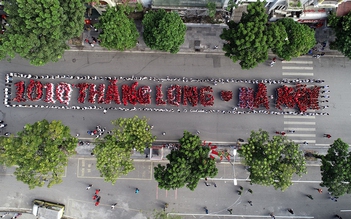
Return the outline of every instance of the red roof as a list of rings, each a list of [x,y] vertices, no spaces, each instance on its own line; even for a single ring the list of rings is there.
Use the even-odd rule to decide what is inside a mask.
[[[348,14],[351,10],[351,2],[347,1],[349,2],[344,2],[338,6],[336,13],[337,16],[344,16]]]

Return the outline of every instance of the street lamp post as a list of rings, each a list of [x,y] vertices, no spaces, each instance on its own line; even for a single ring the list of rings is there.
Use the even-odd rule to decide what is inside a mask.
[[[235,147],[233,150],[233,157],[234,155],[233,162],[233,171],[234,177],[233,181],[234,185],[237,185],[237,182],[235,170],[234,164],[235,166],[235,158],[237,153],[237,149]]]

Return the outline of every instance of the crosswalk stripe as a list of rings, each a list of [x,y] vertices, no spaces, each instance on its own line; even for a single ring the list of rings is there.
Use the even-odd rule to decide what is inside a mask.
[[[300,140],[291,140],[298,144],[303,144],[305,142],[309,143],[313,143],[313,144],[317,142],[314,140],[304,140],[298,139]]]
[[[327,146],[327,147],[331,145],[332,144],[314,144],[317,146]]]
[[[284,115],[284,119],[315,119],[315,116],[307,116],[293,115],[295,116],[291,115]]]
[[[298,66],[282,66],[282,69],[296,69],[294,70],[298,69],[311,70],[313,70],[313,67]]]
[[[295,125],[293,124],[302,125],[314,125],[317,123],[315,122],[303,122],[289,121],[284,121],[284,124],[289,125]]]
[[[291,137],[316,137],[316,134],[286,134],[286,136]]]
[[[304,61],[293,60],[289,61],[282,61],[282,63],[287,63],[288,64],[292,63],[301,64],[313,64],[313,61]]]
[[[311,73],[297,73],[287,72],[283,72],[282,75],[293,76],[293,75],[300,76],[312,76],[315,74]]]
[[[316,128],[298,128],[293,127],[289,128],[284,128],[284,130],[288,130],[301,131],[316,131]]]

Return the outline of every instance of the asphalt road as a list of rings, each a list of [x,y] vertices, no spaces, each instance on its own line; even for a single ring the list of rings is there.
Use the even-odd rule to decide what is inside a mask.
[[[27,108],[7,108],[1,105],[2,118],[8,125],[4,131],[15,133],[28,123],[33,123],[41,119],[54,120],[62,120],[64,124],[70,126],[73,134],[79,133],[83,137],[90,137],[85,133],[99,124],[111,128],[110,121],[119,117],[144,116],[150,119],[150,124],[154,126],[153,132],[160,141],[177,140],[185,129],[193,132],[200,131],[201,140],[221,142],[234,142],[238,138],[247,138],[251,130],[263,129],[271,132],[294,129],[296,133],[286,135],[297,143],[310,142],[305,148],[324,151],[334,139],[340,137],[347,143],[351,142],[349,127],[350,121],[350,61],[343,58],[324,57],[317,59],[305,57],[286,62],[279,61],[271,68],[265,63],[252,70],[241,70],[239,65],[231,62],[228,58],[214,55],[184,55],[109,53],[89,52],[66,52],[62,61],[41,67],[30,66],[25,60],[15,59],[10,62],[0,61],[2,73],[16,72],[42,75],[63,74],[78,75],[131,77],[131,75],[164,78],[168,76],[196,78],[202,79],[211,78],[257,79],[308,78],[325,79],[324,85],[330,85],[329,108],[323,111],[329,113],[329,116],[311,116],[307,117],[257,114],[239,115],[216,113],[168,113],[137,111],[129,112],[109,110],[105,115],[101,110],[66,110]],[[321,195],[314,190],[318,185],[320,178],[318,167],[310,167],[308,175],[300,179],[296,177],[296,183],[285,192],[258,186],[250,186],[245,180],[248,174],[238,166],[237,175],[239,182],[245,189],[252,188],[253,194],[246,192],[240,197],[236,192],[238,188],[233,185],[233,171],[230,165],[222,168],[215,180],[218,187],[206,187],[202,182],[194,192],[183,189],[168,192],[157,189],[157,184],[152,178],[152,164],[139,164],[136,172],[131,173],[132,178],[120,180],[114,185],[103,182],[94,166],[94,159],[79,157],[70,160],[66,176],[63,183],[50,189],[42,188],[28,191],[27,186],[15,180],[11,173],[11,169],[2,169],[0,181],[4,198],[0,200],[1,209],[29,209],[31,201],[35,198],[45,198],[67,204],[67,215],[77,218],[144,218],[154,209],[161,209],[165,201],[170,204],[168,211],[183,215],[192,214],[183,218],[222,218],[230,216],[234,218],[242,217],[249,218],[269,217],[269,212],[274,212],[277,218],[293,218],[285,209],[293,208],[295,212],[294,218],[329,218],[336,212],[345,218],[351,217],[348,212],[340,212],[340,210],[348,210],[350,205],[349,196],[341,197],[337,203],[330,201],[326,192]],[[222,90],[233,90],[235,98],[227,103],[219,100],[219,95],[215,96],[215,109],[228,110],[237,105],[238,88],[242,86],[255,87],[251,84],[239,83],[214,84],[197,82],[191,83],[176,82],[180,85],[212,86],[216,95]],[[85,187],[92,182],[95,188],[102,188],[102,206],[95,207],[92,200],[93,190],[86,191]],[[139,84],[148,85],[155,91],[156,81],[143,81]],[[268,85],[268,95],[272,94],[277,85]],[[109,210],[111,204],[116,202],[120,203],[114,211]],[[322,138],[324,133],[332,134],[332,139]],[[204,206],[209,209],[210,215],[204,215]],[[162,82],[164,88],[175,82]],[[309,200],[305,194],[312,194],[315,200]],[[226,208],[233,208],[233,215],[229,215]],[[135,186],[142,191],[138,194],[134,193]],[[253,202],[253,206],[247,205],[249,200]],[[79,83],[73,79],[70,83]],[[4,79],[0,84],[3,89]],[[73,95],[72,104],[76,100]],[[120,81],[118,85],[125,83]],[[165,136],[160,134],[166,132]]]
[[[27,108],[1,108],[4,120],[9,124],[6,131],[13,133],[18,131],[27,123],[31,123],[45,118],[49,120],[57,119],[70,126],[73,134],[80,133],[82,137],[90,137],[85,133],[99,124],[111,128],[110,121],[119,117],[130,117],[136,114],[150,119],[150,124],[154,125],[153,133],[161,140],[174,140],[182,136],[183,130],[194,132],[199,129],[203,140],[222,142],[234,142],[238,138],[247,138],[251,130],[263,129],[273,132],[288,129],[297,129],[291,138],[301,143],[307,141],[311,144],[327,145],[333,141],[321,138],[324,133],[330,133],[333,137],[341,137],[347,142],[351,142],[349,132],[347,128],[350,121],[350,117],[348,95],[350,91],[349,67],[350,63],[343,58],[331,58],[313,59],[309,57],[296,59],[291,62],[277,62],[273,68],[268,67],[267,63],[263,64],[252,70],[241,70],[239,65],[232,63],[227,57],[210,55],[176,55],[154,54],[134,54],[110,52],[106,53],[92,52],[66,52],[63,60],[41,67],[30,66],[25,60],[16,59],[9,63],[5,61],[0,62],[2,73],[15,72],[43,75],[50,74],[56,74],[111,76],[120,76],[124,77],[141,76],[164,78],[168,76],[204,79],[209,78],[262,79],[303,78],[323,78],[330,87],[329,108],[325,110],[330,116],[303,117],[303,118],[287,116],[278,116],[257,114],[239,115],[215,113],[166,113],[139,111],[126,112],[122,111],[109,111],[104,115],[102,111],[92,110],[85,111]],[[238,88],[244,86],[255,88],[254,84],[236,83],[228,83],[215,85],[205,82],[189,83],[177,82],[180,85],[213,86],[215,100],[214,109],[229,110],[238,105]],[[218,94],[222,90],[232,90],[234,98],[228,102],[221,101]],[[155,86],[160,83],[152,81],[141,81],[140,85],[149,85],[155,95]],[[271,85],[267,84],[268,95],[273,94],[278,85]],[[71,103],[76,105],[77,90],[72,95]],[[176,82],[164,82],[162,84],[164,88]],[[118,81],[118,86],[126,82],[130,86],[131,82]],[[166,108],[177,110],[177,107],[168,106]],[[74,84],[81,81],[71,80],[69,82]],[[274,103],[271,99],[271,109],[274,109]],[[65,80],[52,80],[57,83]],[[98,85],[101,81],[92,81]],[[165,137],[160,134],[166,132]],[[0,86],[5,86],[3,81]],[[149,106],[154,107],[155,103]],[[187,108],[181,106],[180,109]]]
[[[75,218],[131,218],[135,219],[142,218],[152,215],[154,210],[161,211],[165,203],[169,203],[168,213],[179,215],[183,218],[268,218],[269,214],[273,212],[277,218],[332,218],[332,214],[338,214],[346,218],[350,215],[346,210],[350,210],[349,196],[340,197],[337,203],[330,200],[325,188],[323,194],[319,194],[316,190],[320,181],[319,167],[313,166],[308,166],[308,174],[301,177],[294,177],[292,186],[283,192],[267,187],[252,185],[247,181],[248,174],[244,167],[238,164],[235,165],[236,175],[239,185],[233,186],[233,167],[229,164],[218,164],[219,174],[214,178],[208,180],[210,186],[205,186],[204,180],[201,180],[197,188],[192,192],[186,188],[168,191],[158,189],[153,177],[153,168],[158,162],[135,161],[136,170],[118,180],[115,186],[104,182],[95,168],[95,159],[89,158],[71,158],[62,184],[49,188],[39,188],[32,190],[28,190],[27,186],[18,181],[11,175],[13,168],[3,169],[0,176],[1,182],[3,199],[0,200],[1,209],[13,209],[30,210],[31,202],[34,198],[60,202],[66,205],[66,215]],[[93,196],[96,189],[100,189],[101,203],[98,207],[94,206]],[[288,207],[294,209],[295,214],[291,215],[287,211]],[[110,206],[117,202],[118,204],[115,209],[111,211]],[[233,209],[233,216],[226,211],[229,207]],[[204,213],[204,206],[209,209],[209,216]],[[239,186],[243,187],[242,195],[238,195]],[[307,199],[306,194],[311,194],[315,200]],[[94,184],[90,190],[86,190],[87,184]],[[135,188],[139,188],[140,192],[135,194]],[[23,219],[32,217],[24,214]],[[248,205],[248,201],[252,201],[253,206]],[[252,188],[253,194],[247,191]],[[217,187],[213,186],[215,182]]]

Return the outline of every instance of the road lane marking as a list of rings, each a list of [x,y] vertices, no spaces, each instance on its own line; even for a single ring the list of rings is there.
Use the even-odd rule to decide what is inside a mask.
[[[313,64],[313,61],[304,61],[293,60],[289,61],[282,61],[282,63],[287,63],[288,64],[292,63],[301,64]]]
[[[282,75],[291,76],[295,75],[298,76],[312,76],[315,74],[313,73],[299,73],[287,72],[283,72]]]
[[[305,119],[315,119],[315,116],[304,116],[298,115],[294,116],[290,115],[284,115],[284,119],[289,119],[290,118],[294,119],[298,118]]]
[[[299,69],[306,70],[313,70],[313,67],[309,67],[299,66],[282,66],[282,69],[286,69],[301,70]]]
[[[316,122],[303,122],[289,121],[284,121],[284,124],[289,125],[316,125]]]

